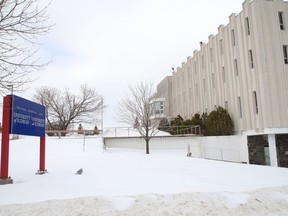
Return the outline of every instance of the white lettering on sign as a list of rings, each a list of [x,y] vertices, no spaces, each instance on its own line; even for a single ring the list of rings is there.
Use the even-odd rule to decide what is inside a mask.
[[[14,112],[14,118],[18,118],[26,120],[30,121],[28,120],[30,120],[30,116],[28,115],[26,115],[19,113]]]
[[[14,124],[18,123],[20,124],[31,125],[37,127],[45,127],[45,119],[38,118],[23,114],[14,112],[13,115],[14,113]]]
[[[32,117],[32,125],[38,127],[45,127],[45,120],[43,119],[38,118],[34,117]]]
[[[29,120],[21,119],[18,118],[14,119],[14,124],[17,123],[28,125],[29,125]]]

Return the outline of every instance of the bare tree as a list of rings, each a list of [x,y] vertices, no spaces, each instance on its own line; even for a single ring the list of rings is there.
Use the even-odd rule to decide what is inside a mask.
[[[47,24],[48,18],[46,14],[47,9],[50,3],[42,3],[43,0],[0,0],[0,94],[4,94],[13,86],[14,89],[22,89],[24,85],[32,82],[28,75],[33,71],[43,69],[48,63],[41,63],[39,58],[36,56],[40,45],[37,41],[38,36],[46,34],[50,30],[51,25]]]
[[[63,92],[55,88],[47,87],[43,87],[37,90],[33,100],[46,106],[46,114],[47,128],[51,130],[67,130],[68,126],[72,123],[78,123],[83,122],[90,123],[95,122],[100,111],[104,108],[103,101],[103,97],[95,92],[95,90],[90,88],[86,85],[82,85],[80,89],[81,90],[79,95],[75,95],[68,91],[67,89]]]
[[[153,82],[144,81],[146,82],[141,82],[134,86],[129,86],[130,94],[123,98],[119,103],[119,120],[132,126],[137,129],[141,136],[145,139],[146,145],[146,154],[149,154],[149,141],[158,131],[157,129],[159,125],[157,121],[151,121],[153,114],[153,110],[151,104],[153,97]]]

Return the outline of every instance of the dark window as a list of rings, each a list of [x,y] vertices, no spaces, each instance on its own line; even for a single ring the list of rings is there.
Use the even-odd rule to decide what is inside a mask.
[[[288,46],[287,45],[283,45],[283,49],[284,61],[285,64],[288,64]]]
[[[283,12],[278,12],[279,22],[281,31],[282,30],[286,29],[284,27],[284,25]]]
[[[235,75],[238,76],[238,64],[237,59],[234,59],[234,65]]]
[[[234,47],[236,45],[235,36],[235,31],[234,30],[235,29],[231,30],[232,44]]]
[[[256,91],[253,91],[254,105],[255,114],[258,114],[258,110],[259,112],[258,107],[257,95]]]
[[[245,17],[246,31],[247,35],[250,35],[250,26],[248,16],[246,19]]]
[[[253,54],[251,49],[250,51],[249,49],[249,58],[250,68],[254,68]]]

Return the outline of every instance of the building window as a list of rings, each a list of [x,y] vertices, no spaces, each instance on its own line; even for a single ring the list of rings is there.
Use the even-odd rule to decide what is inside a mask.
[[[215,75],[216,74],[212,73],[212,87],[215,88]]]
[[[196,83],[195,88],[196,96],[198,97],[199,96],[199,92],[198,83]]]
[[[250,51],[249,49],[249,62],[251,70],[253,68],[254,68],[253,54],[251,49]]]
[[[152,105],[152,109],[154,113],[154,115],[161,114],[165,113],[164,112],[164,101],[155,101]]]
[[[279,22],[281,31],[282,30],[286,29],[284,27],[284,25],[283,12],[278,12]]]
[[[225,67],[222,67],[222,77],[224,84],[226,81],[226,76],[225,71]]]
[[[250,26],[248,17],[246,18],[245,19],[246,31],[247,35],[250,35]]]
[[[235,74],[237,77],[239,72],[238,69],[238,64],[237,59],[234,59],[234,68]]]
[[[288,46],[287,45],[283,45],[283,49],[284,61],[285,64],[288,64]]]
[[[210,61],[213,62],[213,52],[211,51],[213,51],[211,47],[210,50]]]
[[[194,69],[196,75],[197,73],[197,62],[195,60],[194,65]]]
[[[239,97],[237,98],[238,104],[238,109],[239,117],[242,118],[242,111],[241,102],[241,98]]]
[[[255,114],[258,114],[258,110],[259,112],[258,107],[257,95],[256,91],[253,91],[253,100],[254,106]]]
[[[202,67],[204,70],[205,66],[205,62],[204,55],[201,56],[202,60]]]
[[[228,101],[225,101],[225,108],[228,112]]]
[[[223,55],[223,40],[221,39],[219,43],[220,43],[220,54]]]
[[[206,92],[206,81],[207,80],[203,79],[203,88],[205,94]]]
[[[231,30],[232,44],[234,47],[236,45],[235,34],[234,28],[233,30]]]

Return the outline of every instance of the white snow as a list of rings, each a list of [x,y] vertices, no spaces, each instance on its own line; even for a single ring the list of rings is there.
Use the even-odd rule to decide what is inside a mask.
[[[288,215],[288,169],[272,167],[231,163],[193,158],[186,157],[186,151],[168,151],[163,150],[153,151],[148,155],[143,151],[112,149],[103,152],[101,137],[86,137],[85,141],[80,137],[52,138],[47,136],[46,145],[46,167],[49,173],[42,175],[34,175],[39,168],[39,138],[29,137],[22,137],[18,140],[10,141],[10,155],[9,174],[14,179],[14,184],[8,185],[0,185],[0,216],[16,216],[69,215],[73,216],[82,215],[203,215]],[[82,167],[83,175],[75,175],[76,171]]]

